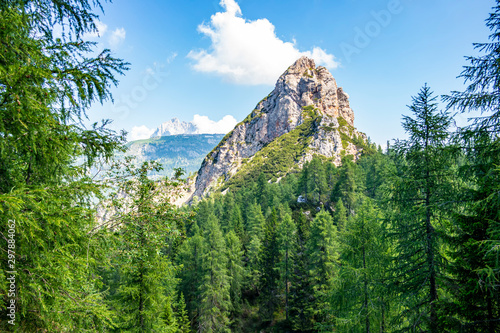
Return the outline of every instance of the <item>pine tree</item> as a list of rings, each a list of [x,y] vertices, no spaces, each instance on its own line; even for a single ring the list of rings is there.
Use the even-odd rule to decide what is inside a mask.
[[[224,210],[222,217],[221,215],[220,224],[223,232],[226,233],[231,229],[232,229],[231,223],[233,216],[235,213],[235,208],[234,193],[230,190],[224,197],[224,206],[223,204]]]
[[[327,212],[322,211],[317,214],[310,227],[310,237],[306,246],[306,255],[308,256],[309,264],[308,270],[309,278],[312,288],[312,299],[306,311],[306,316],[314,323],[324,325],[329,325],[333,322],[330,316],[330,310],[329,296],[333,286],[334,280],[337,276],[338,270],[338,248],[337,231],[333,223],[333,220]]]
[[[289,287],[293,263],[296,234],[296,227],[290,215],[287,213],[277,227],[277,244],[280,256],[280,261],[277,266],[280,272],[280,282],[282,285],[281,289],[285,292],[285,307],[286,321],[288,324],[289,318]]]
[[[394,238],[397,242],[396,254],[397,272],[397,289],[401,292],[403,297],[413,303],[408,305],[407,316],[411,329],[427,329],[433,332],[437,332],[442,321],[438,316],[437,306],[442,264],[441,240],[436,229],[439,222],[442,226],[446,218],[444,208],[447,198],[447,193],[450,193],[452,159],[446,152],[450,115],[445,112],[438,113],[435,100],[429,87],[425,85],[414,99],[410,109],[415,117],[403,116],[403,126],[410,139],[396,142],[395,148],[400,177],[394,187],[393,200],[396,210],[393,218]]]
[[[240,207],[238,204],[234,204],[233,208],[231,212],[230,217],[228,232],[232,229],[240,239],[240,240],[244,237],[243,219]]]
[[[175,314],[177,319],[178,325],[178,332],[181,333],[190,333],[191,331],[190,323],[188,314],[183,293],[181,291],[178,301],[177,301]]]
[[[294,330],[299,331],[308,331],[313,329],[313,323],[306,315],[313,295],[308,268],[310,266],[309,262],[309,258],[306,252],[306,245],[309,238],[309,223],[303,211],[295,211],[293,214],[295,223],[297,227],[296,247],[292,270],[290,292],[290,319]]]
[[[460,328],[482,332],[497,332],[500,326],[500,299],[498,291],[498,281],[500,277],[500,266],[498,260],[500,226],[498,191],[500,187],[499,175],[500,155],[500,142],[499,138],[500,126],[500,77],[499,73],[500,63],[499,49],[500,45],[500,1],[497,0],[492,12],[486,21],[486,25],[490,30],[489,42],[473,44],[481,55],[466,57],[470,64],[464,68],[460,76],[469,84],[463,92],[455,91],[444,98],[448,103],[448,108],[455,108],[462,112],[478,111],[487,115],[475,118],[471,125],[460,130],[457,136],[457,141],[463,148],[466,160],[461,170],[463,184],[458,201],[463,203],[456,211],[454,233],[450,236],[451,247],[453,282],[449,290],[455,298],[446,308],[448,314],[453,318],[458,317],[461,323]]]
[[[157,183],[149,179],[147,173],[151,170],[157,171],[161,169],[159,165],[145,162],[136,172],[132,166],[126,166],[126,170],[132,170],[131,179],[127,182],[117,191],[127,193],[130,199],[127,203],[128,212],[116,218],[121,225],[119,233],[119,255],[115,264],[120,273],[119,285],[113,305],[117,310],[118,319],[117,323],[119,328],[123,332],[148,332],[154,330],[168,330],[175,331],[176,324],[171,307],[170,300],[167,296],[167,278],[173,274],[173,266],[164,251],[166,239],[173,230],[174,221],[180,218],[170,203],[166,188],[170,185],[176,185],[172,182]],[[167,317],[164,321],[159,313],[165,313]]]
[[[182,267],[179,273],[180,282],[179,283],[179,289],[182,295],[185,295],[186,308],[193,324],[192,326],[195,327],[200,313],[200,303],[201,297],[199,292],[203,274],[203,254],[205,251],[205,242],[200,230],[196,223],[193,228],[194,235],[183,243],[181,247],[176,262]]]
[[[212,214],[208,217],[207,229],[204,236],[205,246],[202,263],[203,269],[202,283],[200,287],[200,314],[198,324],[198,332],[230,332],[229,311],[231,307],[230,290],[230,279],[227,268],[228,262],[225,242],[217,218]]]
[[[261,172],[257,180],[256,195],[257,203],[261,205],[262,209],[262,211],[266,211],[269,207],[270,196],[269,193],[269,184],[266,179],[266,176],[262,173]]]
[[[333,203],[340,199],[341,199],[345,208],[350,216],[354,213],[354,208],[358,195],[361,190],[359,187],[360,186],[357,175],[356,176],[357,166],[353,163],[352,159],[347,156],[342,159],[342,165],[339,169],[339,175],[337,179],[337,183],[332,193],[331,199]]]
[[[242,260],[243,254],[241,242],[235,231],[231,230],[226,236],[226,241],[228,264],[228,275],[230,278],[230,296],[233,316],[237,316],[241,310],[241,295],[244,277],[245,274]]]
[[[83,0],[78,2],[70,1],[5,1],[0,4],[0,106],[0,217],[5,223],[0,223],[0,233],[7,235],[7,220],[16,221],[16,283],[19,287],[15,298],[17,310],[15,324],[18,331],[74,331],[103,330],[111,325],[111,315],[100,292],[101,278],[97,273],[97,266],[106,261],[105,233],[91,231],[96,226],[92,202],[102,189],[84,175],[98,158],[109,158],[121,144],[122,138],[106,128],[106,122],[86,128],[78,121],[85,118],[89,106],[94,102],[101,102],[110,98],[110,85],[117,83],[115,76],[126,70],[127,64],[110,56],[109,50],[93,56],[94,44],[82,40],[84,33],[94,31],[97,18],[93,5],[99,6],[99,1],[90,2]],[[6,301],[8,301],[4,276],[0,285],[0,330],[7,329]],[[51,32],[54,24],[64,24],[68,30],[65,40],[54,40]],[[3,236],[0,241],[1,253],[7,253],[9,245]],[[8,267],[7,255],[1,257],[2,270]],[[87,163],[80,167],[75,162],[79,157]]]
[[[247,223],[247,231],[249,239],[256,237],[260,240],[264,239],[263,238],[263,233],[265,222],[265,218],[262,212],[261,207],[258,203],[254,203],[250,205],[248,210]]]
[[[342,241],[340,245],[340,265],[339,276],[336,280],[332,297],[334,311],[339,329],[350,331],[361,331],[368,332],[376,330],[383,330],[385,319],[384,309],[386,305],[382,300],[387,291],[383,286],[385,278],[385,271],[389,261],[380,221],[380,214],[373,205],[369,198],[364,197],[355,215],[348,219],[347,223],[338,236]]]
[[[309,183],[308,187],[309,189],[311,202],[318,204],[326,201],[327,197],[326,198],[328,188],[327,185],[327,179],[324,166],[320,158],[314,157],[309,164],[308,168],[309,174],[307,182]]]
[[[163,332],[168,333],[176,333],[179,331],[179,327],[177,321],[177,319],[173,310],[170,298],[167,298],[167,301],[165,305],[165,319],[164,317],[165,326],[162,328]]]
[[[258,294],[260,279],[261,281],[261,268],[262,264],[261,260],[262,250],[262,242],[258,236],[252,236],[252,237],[248,246],[247,255],[248,260],[246,268],[246,279],[245,288],[250,295],[256,295]]]
[[[339,198],[335,206],[334,218],[334,222],[336,223],[338,231],[342,231],[344,229],[347,222],[347,212],[343,204],[342,199]]]
[[[277,308],[279,303],[278,294],[278,290],[279,272],[275,269],[279,254],[277,242],[277,234],[278,214],[276,209],[274,208],[266,220],[264,234],[264,238],[262,246],[261,269],[260,268],[261,276],[260,288],[261,292],[259,302],[261,306],[259,310],[262,321],[272,321],[274,317],[274,313]]]

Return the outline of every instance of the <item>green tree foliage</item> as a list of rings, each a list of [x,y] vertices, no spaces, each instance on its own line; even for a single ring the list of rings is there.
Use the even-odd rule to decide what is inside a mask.
[[[281,289],[284,293],[285,307],[285,317],[288,324],[289,318],[289,286],[291,279],[291,274],[292,272],[296,238],[296,227],[290,215],[287,212],[277,227],[277,244],[280,256],[280,260],[278,263],[277,267],[280,273],[280,277]]]
[[[408,301],[408,311],[405,315],[412,329],[427,329],[433,332],[438,332],[438,325],[443,321],[438,316],[437,304],[443,264],[441,245],[441,239],[436,228],[446,223],[446,216],[444,208],[448,203],[452,173],[452,159],[445,149],[449,135],[450,117],[447,112],[438,112],[435,100],[429,87],[425,85],[416,97],[413,97],[413,104],[409,107],[415,117],[403,116],[403,126],[410,139],[397,142],[395,148],[400,176],[394,186],[393,201],[395,208],[393,219],[394,239],[396,243],[397,279],[397,288]]]
[[[331,324],[329,294],[333,287],[334,281],[338,275],[338,265],[339,263],[337,231],[333,223],[332,217],[326,211],[321,211],[313,220],[310,227],[310,236],[306,245],[306,255],[308,256],[309,264],[308,268],[309,280],[312,286],[312,293],[308,308],[305,309],[306,315],[312,323],[327,325]]]
[[[334,221],[337,226],[338,231],[343,231],[347,223],[347,211],[343,204],[342,199],[339,198],[335,206],[335,211],[333,216],[334,220]]]
[[[181,333],[187,333],[191,332],[191,330],[189,318],[187,310],[183,293],[181,292],[178,300],[176,306],[176,316],[178,323],[178,332]]]
[[[278,211],[275,207],[265,221],[264,238],[262,246],[261,268],[260,297],[260,314],[263,321],[272,321],[279,302],[278,293],[279,272],[275,269],[279,255],[279,250],[277,242]]]
[[[251,239],[256,236],[259,240],[263,240],[263,235],[265,222],[265,218],[262,212],[261,206],[256,203],[252,203],[248,209],[247,222],[247,228],[248,237]]]
[[[473,44],[480,55],[467,57],[470,64],[466,66],[460,75],[468,85],[463,92],[455,91],[449,96],[445,96],[449,108],[455,108],[462,112],[480,111],[486,116],[474,118],[473,124],[460,130],[457,136],[457,142],[464,148],[465,162],[461,168],[461,176],[463,187],[459,193],[459,202],[465,203],[456,210],[455,220],[456,227],[450,235],[452,263],[450,269],[453,274],[451,292],[454,296],[454,300],[446,306],[447,313],[452,317],[451,327],[472,330],[478,332],[496,332],[500,326],[500,300],[498,296],[498,282],[500,278],[500,268],[498,262],[500,226],[499,176],[500,154],[500,113],[499,109],[500,101],[499,50],[500,44],[500,2],[496,1],[493,11],[485,22],[491,31],[490,42]]]
[[[341,331],[356,332],[384,331],[385,321],[385,315],[384,311],[387,306],[383,296],[387,292],[384,287],[385,277],[385,270],[390,259],[388,255],[380,219],[380,214],[369,199],[365,197],[356,214],[349,219],[339,235],[340,243],[340,264],[339,277],[335,282],[335,287],[332,294],[334,308],[333,312],[336,317],[336,324]]]
[[[230,290],[230,278],[228,274],[228,262],[226,246],[222,232],[217,218],[212,214],[208,217],[207,228],[204,236],[205,248],[202,259],[203,274],[200,289],[200,311],[198,325],[198,331],[203,332],[230,332],[229,327],[229,311],[231,307]]]
[[[348,157],[344,157],[342,160],[342,166],[339,168],[337,182],[333,190],[332,195],[332,202],[336,202],[341,199],[345,208],[350,215],[354,213],[354,209],[359,193],[363,190],[360,187],[359,177],[357,174],[358,167],[353,163],[352,159]]]
[[[241,296],[245,274],[244,268],[242,260],[243,254],[242,246],[239,237],[232,229],[226,236],[226,242],[228,265],[228,275],[230,278],[230,296],[232,307],[232,311],[234,315],[238,315],[241,310]]]
[[[199,291],[203,275],[203,254],[205,251],[205,242],[200,230],[196,223],[193,228],[193,236],[185,241],[182,245],[176,260],[181,269],[179,275],[180,280],[179,285],[179,290],[184,295],[187,310],[194,328],[195,327],[200,313],[200,299],[201,299]]]
[[[96,56],[91,56],[95,45],[82,40],[83,33],[96,31],[93,5],[99,6],[99,1],[40,1],[4,1],[0,5],[0,214],[2,221],[16,220],[16,283],[18,287],[15,299],[17,308],[16,328],[21,331],[81,331],[101,330],[112,325],[112,316],[100,293],[101,279],[95,272],[97,265],[106,260],[102,233],[91,233],[95,225],[92,201],[100,194],[100,188],[84,177],[84,171],[74,163],[78,157],[85,160],[87,169],[100,157],[109,158],[121,144],[122,138],[106,128],[107,122],[87,128],[79,122],[85,118],[85,112],[92,103],[110,99],[110,86],[117,83],[115,76],[126,70],[127,64],[111,56],[109,51],[105,50]],[[7,299],[5,280],[1,279],[1,330],[7,329],[5,306]],[[64,39],[54,40],[51,32],[53,24],[64,24],[68,30]],[[0,241],[2,250],[7,251],[7,244],[3,237]],[[2,222],[0,231],[3,235],[7,234],[6,225]],[[2,270],[7,266],[7,261],[2,256]]]
[[[170,181],[156,182],[149,179],[147,175],[149,170],[157,170],[161,168],[158,164],[145,162],[142,166],[136,169],[129,165],[124,166],[129,178],[117,189],[117,193],[126,194],[124,202],[120,203],[117,199],[112,200],[112,204],[115,209],[115,216],[106,222],[106,225],[119,226],[118,237],[118,254],[113,265],[119,272],[118,287],[114,299],[113,306],[117,311],[117,325],[121,332],[146,332],[157,330],[175,330],[176,322],[171,306],[168,287],[167,279],[173,276],[173,266],[165,251],[165,247],[167,238],[174,236],[181,217],[172,206],[169,195],[169,188],[178,186],[177,181]],[[119,176],[123,171],[112,168],[112,174]],[[157,315],[164,312],[166,317]],[[122,208],[124,208],[124,213],[120,214]]]

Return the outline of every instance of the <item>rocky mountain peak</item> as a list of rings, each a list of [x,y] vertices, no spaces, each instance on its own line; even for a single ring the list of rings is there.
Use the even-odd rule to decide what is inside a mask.
[[[197,134],[197,129],[195,125],[190,122],[181,121],[177,118],[172,118],[171,120],[163,123],[155,130],[151,136],[151,138],[183,134]]]
[[[303,71],[310,70],[314,70],[316,67],[314,60],[305,56],[300,57],[295,63],[290,66],[285,73],[286,74],[301,74],[305,72]]]
[[[336,165],[340,164],[342,154],[357,156],[360,150],[354,142],[359,142],[358,137],[365,141],[364,134],[357,132],[353,126],[354,114],[349,105],[349,97],[337,84],[330,72],[324,67],[317,67],[312,59],[301,57],[280,76],[273,91],[259,103],[251,113],[231,131],[205,159],[198,173],[194,195],[199,197],[205,195],[212,188],[217,188],[234,177],[246,172],[262,172],[257,169],[273,162],[269,156],[273,155],[272,149],[284,149],[290,152],[288,158],[291,168],[295,165],[301,165],[315,155],[321,155],[331,159]],[[293,140],[299,140],[303,148],[299,151],[283,145],[283,141],[289,141],[291,146],[298,144]],[[285,167],[275,175],[267,175],[271,178],[283,176]],[[270,173],[273,166],[261,169]],[[282,155],[280,163],[284,163]]]

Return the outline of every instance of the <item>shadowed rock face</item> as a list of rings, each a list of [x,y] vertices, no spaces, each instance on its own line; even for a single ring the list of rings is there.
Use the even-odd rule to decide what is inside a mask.
[[[349,96],[337,85],[335,80],[325,67],[316,67],[314,61],[306,57],[302,57],[291,66],[279,78],[274,89],[267,97],[262,100],[244,121],[238,124],[204,160],[197,176],[194,195],[200,197],[230,178],[240,169],[242,160],[250,158],[265,146],[277,138],[293,130],[304,122],[308,115],[308,110],[315,109],[320,115],[310,140],[309,148],[297,163],[302,164],[316,154],[325,156],[333,159],[334,163],[340,164],[340,154],[342,150],[348,155],[356,155],[360,152],[351,142],[342,144],[341,131],[349,137],[360,136],[365,139],[364,134],[358,132],[353,128],[354,114],[349,105]],[[341,122],[339,127],[339,118]]]

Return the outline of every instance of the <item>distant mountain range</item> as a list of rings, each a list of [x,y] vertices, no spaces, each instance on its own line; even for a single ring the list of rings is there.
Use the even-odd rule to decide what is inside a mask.
[[[173,176],[173,169],[179,167],[185,170],[186,174],[197,172],[204,158],[221,140],[225,134],[178,134],[176,135],[170,135],[141,140],[133,141],[126,144],[128,150],[125,155],[136,157],[136,163],[141,163],[148,160],[155,160],[163,165],[164,170],[155,176]],[[178,127],[176,132],[174,128],[170,128],[171,133],[178,133],[182,127]]]

